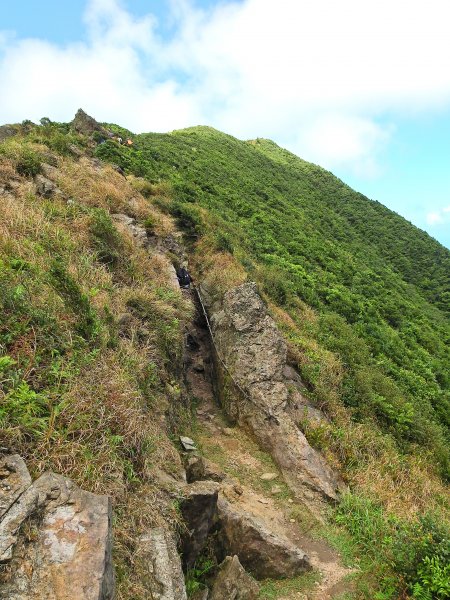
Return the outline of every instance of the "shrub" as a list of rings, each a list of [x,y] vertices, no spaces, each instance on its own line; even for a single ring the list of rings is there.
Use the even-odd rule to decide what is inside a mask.
[[[98,259],[109,267],[112,268],[116,267],[119,262],[122,251],[122,242],[120,236],[115,227],[110,217],[106,211],[102,209],[95,209],[93,211],[89,229],[91,236],[92,242],[97,252]]]
[[[63,264],[59,261],[54,261],[51,266],[50,273],[51,282],[56,291],[60,294],[65,301],[66,305],[79,317],[77,328],[78,333],[86,340],[91,340],[95,338],[99,331],[99,324],[87,296],[83,294],[73,277],[68,273]]]

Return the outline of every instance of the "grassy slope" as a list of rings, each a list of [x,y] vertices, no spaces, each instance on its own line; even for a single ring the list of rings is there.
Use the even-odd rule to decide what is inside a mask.
[[[359,597],[388,599],[422,584],[424,577],[439,580],[435,572],[450,554],[441,528],[448,512],[448,495],[436,473],[446,467],[445,393],[448,388],[447,323],[444,315],[448,252],[430,238],[384,208],[361,197],[324,170],[304,162],[264,140],[244,143],[209,128],[136,136],[133,149],[108,142],[97,147],[96,154],[146,178],[133,181],[134,189],[114,171],[70,158],[67,153],[70,142],[85,148],[87,140],[71,134],[67,125],[30,128],[25,136],[0,145],[0,182],[10,193],[2,197],[0,252],[0,358],[2,443],[26,456],[36,475],[48,467],[67,474],[89,489],[113,494],[116,503],[119,598],[143,597],[137,567],[133,564],[134,538],[149,525],[177,518],[156,478],[159,469],[177,470],[177,456],[154,415],[167,408],[175,420],[181,418],[169,410],[173,399],[180,407],[176,367],[185,308],[169,290],[164,264],[147,258],[125,232],[112,226],[108,212],[128,212],[162,233],[171,226],[159,209],[173,213],[194,243],[192,265],[220,291],[249,277],[257,280],[289,344],[291,359],[297,362],[310,395],[331,415],[329,426],[300,423],[309,439],[339,466],[353,489],[335,516],[349,531],[364,560]],[[70,202],[37,198],[30,178],[48,158],[48,148],[58,155],[58,184]],[[131,336],[120,331],[119,315],[132,311]],[[434,556],[439,564],[429,567],[424,563],[425,556]],[[426,521],[416,517],[428,510],[433,514]],[[372,226],[377,232],[374,240],[368,239]]]
[[[1,197],[0,233],[0,445],[23,455],[35,478],[47,468],[67,475],[87,490],[112,495],[115,515],[115,561],[118,573],[118,599],[143,598],[140,567],[134,556],[136,539],[150,527],[175,523],[179,517],[168,493],[158,481],[158,472],[180,472],[179,457],[168,436],[172,432],[164,426],[166,413],[174,429],[181,417],[170,406],[185,407],[178,382],[184,320],[189,317],[189,310],[178,293],[169,286],[168,262],[161,256],[150,259],[148,253],[137,246],[125,229],[116,228],[108,213],[127,212],[142,222],[151,222],[160,235],[172,230],[170,221],[153,208],[131,185],[109,167],[99,168],[83,157],[79,162],[66,155],[50,154],[47,146],[35,143],[31,139],[16,138],[0,145],[0,185],[7,190]],[[64,196],[47,199],[37,196],[31,178],[43,161],[57,164],[54,176]],[[53,148],[65,149],[64,139],[49,130],[43,140]],[[120,326],[120,316],[127,313],[126,329]],[[74,139],[84,145],[86,139]]]

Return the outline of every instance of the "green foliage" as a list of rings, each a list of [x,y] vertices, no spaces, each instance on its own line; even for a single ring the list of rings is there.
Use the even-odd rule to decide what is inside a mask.
[[[370,500],[351,494],[346,494],[336,512],[336,521],[349,531],[359,547],[364,560],[376,563],[380,572],[381,589],[378,598],[395,599],[399,593],[407,590],[412,593],[414,598],[429,598],[436,600],[447,598],[449,589],[450,542],[448,526],[437,517],[432,515],[426,515],[411,523],[388,517],[380,506]]]
[[[99,323],[87,297],[80,289],[74,278],[70,275],[61,261],[54,260],[51,266],[50,273],[51,283],[64,300],[66,304],[78,317],[77,332],[85,339],[89,341],[95,339],[99,331]]]
[[[118,266],[122,251],[122,241],[108,213],[102,209],[93,209],[89,229],[93,245],[97,252],[98,259],[109,267],[114,268]]]
[[[30,143],[20,143],[14,138],[9,140],[8,140],[0,145],[0,154],[12,159],[16,169],[19,174],[28,177],[33,177],[42,171],[42,167],[41,166],[42,160],[41,156]]]
[[[186,581],[186,591],[189,599],[194,595],[194,594],[200,590],[205,589],[205,581],[207,577],[215,567],[214,561],[206,557],[200,556],[193,567],[187,570],[185,579]]]

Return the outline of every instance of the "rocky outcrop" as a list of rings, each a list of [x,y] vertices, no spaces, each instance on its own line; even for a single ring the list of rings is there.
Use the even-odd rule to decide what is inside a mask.
[[[7,124],[0,126],[0,142],[4,141],[5,140],[18,134],[19,130],[19,128],[20,127],[12,125]]]
[[[201,456],[192,456],[187,459],[186,464],[186,475],[188,483],[207,480],[211,481],[220,482],[224,480],[226,476],[216,464]]]
[[[221,300],[214,301],[204,286],[201,291],[209,312],[214,337],[220,356],[227,366],[236,384],[231,395],[231,400],[224,399],[223,406],[230,418],[249,429],[256,437],[263,448],[269,451],[279,466],[288,485],[301,499],[310,500],[318,496],[330,500],[336,500],[343,483],[318,452],[310,446],[297,424],[299,415],[306,415],[301,406],[303,400],[298,387],[293,386],[292,373],[286,373],[287,361],[287,351],[285,342],[267,311],[254,283],[246,283],[228,291]]]
[[[185,535],[182,541],[181,548],[184,564],[186,568],[191,568],[194,564],[197,557],[204,547],[209,534],[214,524],[216,513],[219,486],[217,483],[209,481],[198,481],[186,487],[185,497],[180,504],[181,513],[188,531]]]
[[[293,577],[312,568],[307,555],[285,538],[269,530],[264,522],[220,497],[218,503],[218,518],[220,523],[219,536],[220,543],[226,555],[237,555],[243,566],[257,579]]]
[[[146,572],[142,582],[150,593],[151,600],[186,600],[187,598],[180,558],[177,552],[175,541],[171,532],[162,528],[155,528],[139,539],[134,559],[142,572]]]
[[[1,478],[3,514],[0,523],[0,561],[11,565],[0,581],[0,598],[7,600],[23,600],[32,598],[38,600],[66,600],[73,598],[84,600],[111,600],[114,595],[114,572],[111,558],[112,542],[112,515],[110,498],[81,490],[67,478],[46,472],[33,485],[22,459],[16,456],[9,456],[2,459]],[[32,531],[32,535],[22,533],[24,527]]]
[[[61,194],[61,192],[55,183],[49,179],[38,173],[35,178],[36,193],[41,196],[46,197],[44,198],[49,198],[56,194]]]
[[[90,116],[86,113],[80,108],[77,112],[72,122],[73,129],[79,133],[86,135],[92,135],[96,130],[108,136],[107,130],[97,122],[94,118]]]
[[[210,596],[210,600],[256,600],[259,592],[259,587],[255,580],[246,572],[240,563],[237,556],[228,556],[219,567],[219,571],[215,580]]]

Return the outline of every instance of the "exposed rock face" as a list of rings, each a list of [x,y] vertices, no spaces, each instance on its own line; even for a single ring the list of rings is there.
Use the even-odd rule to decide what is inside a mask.
[[[219,486],[217,483],[209,481],[198,481],[186,487],[186,497],[182,502],[180,507],[183,518],[189,532],[182,541],[182,548],[183,562],[187,568],[192,567],[197,557],[205,545],[208,536],[213,526],[215,519]]]
[[[51,181],[47,178],[39,174],[35,176],[36,193],[46,198],[50,198],[52,196],[56,193],[61,193],[56,184]]]
[[[287,352],[286,345],[273,320],[269,315],[254,283],[246,283],[228,291],[221,301],[214,302],[203,288],[204,300],[208,306],[214,336],[220,355],[232,374],[239,387],[231,403],[224,402],[224,408],[232,419],[251,430],[262,446],[270,452],[282,471],[286,481],[293,491],[307,501],[318,496],[336,501],[342,482],[318,452],[311,447],[297,425],[295,419],[299,413],[292,405],[291,390],[287,383],[292,383],[292,374],[286,376]],[[296,389],[295,402],[297,407],[300,394]]]
[[[17,499],[31,484],[31,478],[24,461],[19,455],[8,455],[0,458],[0,519],[8,511],[11,506]]]
[[[256,600],[259,592],[259,587],[255,580],[246,572],[240,563],[237,556],[232,557],[228,556],[219,567],[219,571],[217,576],[210,596],[210,600]]]
[[[305,553],[295,546],[288,540],[268,530],[266,525],[261,521],[243,510],[236,507],[223,498],[220,498],[217,505],[220,524],[219,536],[220,542],[226,554],[237,555],[242,565],[258,579],[291,577],[311,569],[311,565]]]
[[[4,141],[5,140],[10,137],[12,137],[18,134],[18,129],[17,125],[16,127],[12,125],[7,124],[5,125],[0,126],[0,142]]]
[[[50,473],[44,473],[33,485],[21,458],[13,455],[2,460],[4,475],[9,470],[11,474],[3,478],[4,487],[11,481],[11,495],[4,505],[11,504],[0,521],[0,561],[11,563],[10,573],[0,580],[0,598],[7,600],[68,600],[73,597],[82,600],[112,600],[114,593],[114,574],[111,557],[112,542],[111,527],[112,512],[110,499],[81,490],[66,478]],[[27,519],[34,533],[26,539],[21,534],[21,528]]]
[[[150,593],[149,597],[153,600],[186,600],[187,598],[181,563],[173,536],[170,532],[161,528],[154,528],[148,534],[141,537],[138,544],[135,560],[148,569],[148,575],[143,582]]]
[[[96,131],[99,131],[107,134],[106,130],[92,117],[90,116],[81,109],[79,109],[76,114],[72,122],[72,127],[78,132],[85,135],[90,135]]]
[[[207,480],[211,481],[220,482],[224,480],[226,476],[216,464],[201,456],[192,456],[187,460],[186,469],[186,475],[188,483]]]
[[[113,214],[112,217],[116,222],[120,223],[127,228],[136,240],[139,245],[145,247],[149,246],[149,242],[146,229],[137,224],[135,219],[127,215],[118,213],[120,214]]]

